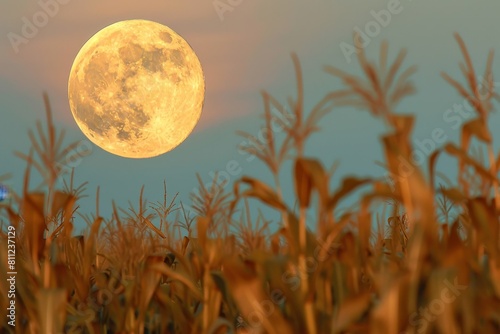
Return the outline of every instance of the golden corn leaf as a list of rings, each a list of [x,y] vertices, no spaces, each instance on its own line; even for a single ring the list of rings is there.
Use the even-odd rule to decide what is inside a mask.
[[[164,264],[162,256],[148,256],[145,262],[145,267],[142,275],[140,284],[141,288],[140,301],[141,309],[144,310],[148,307],[152,297],[156,290],[159,284],[161,277],[161,273],[156,270],[156,265],[160,264]]]
[[[400,308],[399,302],[400,296],[400,279],[389,286],[382,296],[380,301],[370,314],[370,319],[372,327],[371,333],[378,334],[398,334],[398,320],[400,316],[399,312]]]
[[[438,158],[442,152],[442,149],[438,149],[434,151],[430,156],[428,164],[429,172],[429,178],[430,182],[429,183],[431,187],[434,187],[435,181],[435,168],[437,161]]]
[[[190,240],[187,236],[184,236],[182,242],[181,253],[182,255],[186,255],[186,251]]]
[[[145,224],[161,237],[161,238],[166,239],[166,237],[163,232],[159,229],[148,219],[145,219],[143,220]]]
[[[300,207],[309,207],[312,192],[314,188],[318,191],[320,201],[324,207],[328,198],[328,179],[324,169],[320,162],[314,159],[298,158],[295,162],[295,188]]]
[[[497,298],[500,298],[500,262],[499,258],[495,259],[491,256],[489,259],[489,266],[490,280],[492,283],[495,294]]]
[[[203,298],[199,290],[193,281],[189,278],[179,273],[168,267],[165,263],[161,262],[162,263],[155,263],[151,265],[151,270],[155,270],[173,280],[178,281],[182,283],[192,292],[194,297],[199,300],[202,300]]]
[[[229,332],[233,332],[234,328],[233,324],[224,318],[220,317],[218,317],[212,324],[208,330],[208,334],[224,334]]]
[[[301,160],[297,160],[295,164],[295,188],[296,194],[298,201],[300,207],[308,207],[309,205],[313,187],[313,183],[310,175],[304,169],[304,163],[301,163]]]
[[[328,201],[327,206],[327,210],[334,210],[339,202],[341,200],[359,187],[369,183],[372,179],[364,178],[348,177],[343,180],[341,187],[332,195]]]
[[[38,230],[41,229],[45,229],[45,212],[44,208],[45,204],[45,193],[26,193],[23,203],[21,215],[23,218],[25,223],[32,229]]]
[[[262,283],[255,271],[251,268],[247,266],[240,260],[233,256],[224,260],[224,271],[227,281],[229,287],[242,315],[250,326],[255,330],[264,330],[268,333],[273,334],[281,334],[294,333],[291,327],[282,316],[280,311],[272,302],[266,294],[263,289]]]
[[[477,173],[481,175],[484,178],[490,180],[494,180],[495,176],[493,175],[476,161],[476,160],[472,158],[462,149],[451,143],[450,143],[445,146],[445,151],[451,155],[455,156],[462,162],[469,165],[475,169]]]
[[[31,256],[36,263],[37,259],[41,257],[45,243],[44,236],[44,232],[46,229],[44,204],[45,205],[45,193],[26,193],[23,204],[21,214],[27,227],[27,236],[29,241],[28,246],[31,251]]]
[[[233,303],[232,304],[233,301],[228,289],[223,272],[212,271],[210,274],[213,281],[219,290],[221,292],[224,299],[228,304],[232,305]]]
[[[498,250],[499,222],[498,221],[494,206],[487,203],[485,198],[475,198],[469,201],[468,207],[473,224],[483,239],[489,253],[493,258],[497,258]]]
[[[440,190],[441,193],[447,197],[447,198],[456,203],[460,203],[464,202],[467,198],[459,189],[455,188],[444,188]]]
[[[332,319],[332,333],[340,333],[348,329],[350,325],[353,325],[368,308],[370,304],[371,298],[371,292],[364,292],[359,295],[351,297],[345,300],[340,306],[340,308],[335,318]]]
[[[410,158],[412,152],[412,148],[410,138],[414,123],[414,116],[400,116],[394,116],[393,121],[396,127],[396,132],[383,136],[382,139],[386,159],[390,171],[399,176],[399,166],[402,160],[411,161]]]
[[[412,115],[406,115],[390,114],[389,118],[394,128],[396,133],[406,137],[410,135],[414,126],[415,121],[415,117]]]
[[[240,181],[235,184],[236,194],[242,197],[252,197],[258,199],[264,203],[279,210],[286,210],[285,204],[280,201],[278,196],[276,192],[269,186],[263,182],[253,178],[249,177],[242,177]],[[238,187],[239,183],[243,183],[247,184],[251,187],[240,194]]]
[[[198,242],[202,249],[206,249],[207,239],[207,234],[210,222],[208,218],[206,217],[198,217],[197,220],[197,232]]]
[[[288,244],[291,249],[291,253],[297,256],[300,248],[299,245],[299,222],[295,214],[288,212],[287,215],[288,222],[288,226],[280,230],[280,233],[288,240]],[[306,232],[306,251],[310,245],[316,245],[316,237],[314,233],[307,229]]]
[[[38,291],[37,298],[37,303],[40,326],[40,333],[45,334],[62,333],[64,329],[66,318],[66,289],[42,289]]]
[[[73,196],[70,194],[65,192],[57,191],[54,194],[52,202],[52,207],[51,211],[52,215],[57,215],[57,214],[60,210],[67,209],[67,205],[70,200]]]
[[[446,250],[443,255],[443,259],[442,262],[443,266],[447,266],[451,267],[458,266],[458,264],[463,264],[463,260],[466,255],[464,246],[461,238],[459,234],[459,229],[460,225],[457,221],[452,224],[449,236],[447,241]]]
[[[492,139],[488,128],[485,123],[483,119],[479,118],[476,118],[464,124],[462,127],[461,147],[464,151],[468,151],[471,138],[475,137],[482,141],[486,143],[490,143]]]

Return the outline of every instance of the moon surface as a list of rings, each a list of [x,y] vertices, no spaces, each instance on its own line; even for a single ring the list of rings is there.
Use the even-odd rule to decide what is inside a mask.
[[[96,145],[113,154],[129,158],[149,158],[163,154],[175,148],[187,138],[196,125],[200,117],[204,101],[205,85],[202,67],[198,58],[188,43],[169,27],[148,20],[128,20],[115,23],[103,29],[90,38],[81,49],[75,59],[70,73],[68,85],[68,97],[72,114],[81,131]]]

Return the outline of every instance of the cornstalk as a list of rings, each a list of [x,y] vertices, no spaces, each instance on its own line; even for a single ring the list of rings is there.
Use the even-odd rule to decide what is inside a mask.
[[[305,256],[306,252],[306,208],[301,206],[299,214],[299,245],[300,249],[299,258],[299,270],[301,281],[301,292],[304,299],[304,308],[307,331],[310,334],[315,334],[317,333],[313,302],[309,296],[309,292],[308,275]]]

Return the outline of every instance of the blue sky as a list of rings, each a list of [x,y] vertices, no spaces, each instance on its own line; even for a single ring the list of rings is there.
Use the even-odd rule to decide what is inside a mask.
[[[270,182],[270,175],[257,160],[250,161],[236,149],[242,139],[235,134],[238,129],[258,135],[263,108],[260,92],[263,88],[283,102],[295,92],[295,79],[290,53],[296,51],[301,61],[305,78],[306,106],[312,106],[327,92],[340,88],[339,82],[322,70],[325,65],[332,65],[353,73],[360,73],[356,63],[340,47],[352,42],[353,30],[373,29],[365,48],[368,55],[376,55],[382,40],[388,39],[392,58],[403,46],[409,50],[406,65],[417,64],[419,69],[414,79],[418,92],[401,105],[400,111],[418,114],[414,140],[430,139],[433,129],[441,128],[448,140],[458,140],[459,132],[453,125],[464,117],[445,120],[446,111],[464,100],[438,75],[442,70],[462,80],[457,63],[462,60],[453,32],[459,32],[469,47],[474,63],[482,74],[489,49],[500,50],[500,24],[496,16],[500,11],[500,3],[495,0],[468,1],[462,0],[343,1],[333,0],[214,1],[210,0],[156,1],[90,1],[58,0],[52,16],[22,43],[12,42],[14,34],[21,37],[26,20],[32,22],[43,8],[38,1],[2,2],[0,10],[0,175],[8,172],[14,175],[7,183],[15,189],[19,189],[24,167],[24,163],[12,154],[15,149],[26,153],[29,149],[27,130],[34,127],[37,119],[44,119],[42,91],[47,91],[53,106],[56,125],[66,130],[68,140],[86,140],[72,118],[67,99],[67,81],[72,62],[81,46],[97,31],[117,21],[135,18],[149,19],[169,26],[185,38],[199,56],[206,75],[206,98],[202,116],[192,135],[174,151],[153,159],[137,160],[115,157],[93,145],[90,154],[81,159],[75,170],[77,182],[88,181],[87,192],[89,197],[81,202],[82,211],[92,210],[96,186],[101,187],[101,206],[104,214],[109,216],[112,198],[122,207],[130,200],[136,202],[143,184],[148,200],[155,201],[162,199],[163,179],[167,182],[168,193],[173,196],[176,192],[185,203],[189,203],[189,194],[197,184],[196,173],[206,182],[211,182],[211,173],[225,169],[228,162],[235,161],[242,171],[231,180],[250,174]],[[314,136],[307,146],[306,155],[318,157],[328,167],[337,159],[341,164],[331,186],[337,184],[341,176],[352,174],[379,177],[385,174],[373,161],[383,159],[378,138],[384,129],[381,123],[366,112],[347,109],[335,110],[321,122],[322,132]],[[283,174],[284,188],[289,205],[293,204],[293,189],[288,169]],[[493,133],[500,124],[496,113],[490,125]],[[391,17],[375,17],[382,11],[392,11]],[[445,171],[452,167],[445,159],[439,166]],[[499,58],[495,56],[494,72],[499,73]]]

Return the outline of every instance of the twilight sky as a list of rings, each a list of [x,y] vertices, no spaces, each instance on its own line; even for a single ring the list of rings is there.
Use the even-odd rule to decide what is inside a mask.
[[[207,184],[215,171],[225,170],[228,163],[238,166],[238,173],[231,181],[246,173],[269,181],[269,174],[260,163],[237,151],[237,145],[243,140],[234,133],[241,129],[258,136],[262,109],[260,91],[265,89],[283,102],[294,93],[295,78],[290,53],[295,51],[301,60],[305,78],[306,104],[312,107],[327,91],[340,88],[338,80],[323,72],[324,65],[333,65],[350,72],[360,72],[354,55],[346,55],[341,47],[351,43],[354,29],[372,29],[365,48],[368,55],[376,55],[383,39],[389,40],[391,58],[403,47],[409,50],[406,65],[418,64],[419,70],[414,77],[418,92],[401,106],[401,112],[418,113],[415,141],[431,138],[432,130],[440,127],[448,140],[457,140],[459,133],[456,125],[468,118],[457,113],[453,107],[464,102],[438,75],[443,70],[462,80],[458,66],[461,57],[453,36],[454,31],[460,33],[471,51],[476,66],[482,73],[488,51],[492,48],[500,52],[500,23],[496,17],[500,11],[499,0],[412,0],[379,0],[366,2],[341,0],[197,0],[112,1],[108,0],[20,0],[4,2],[0,6],[0,175],[10,172],[14,176],[6,183],[15,189],[20,189],[24,163],[12,154],[14,150],[29,152],[27,129],[34,128],[36,119],[44,119],[42,92],[48,92],[53,107],[56,124],[67,131],[67,141],[86,140],[72,118],[67,99],[67,82],[73,59],[85,42],[99,30],[117,21],[138,18],[152,20],[167,25],[186,39],[197,53],[205,72],[206,94],[202,116],[192,135],[174,151],[153,159],[135,160],[113,156],[91,144],[91,153],[81,159],[75,170],[77,182],[88,181],[87,192],[89,197],[81,202],[82,211],[92,210],[96,186],[101,186],[101,206],[105,215],[110,213],[110,202],[114,198],[119,206],[126,206],[128,200],[136,202],[143,183],[147,200],[160,201],[164,179],[171,197],[178,192],[180,198],[188,205],[190,191],[197,185],[196,172]],[[385,171],[373,162],[382,158],[378,137],[384,129],[379,121],[372,118],[367,112],[339,109],[327,116],[321,124],[323,131],[314,136],[307,147],[306,154],[318,157],[329,167],[337,159],[341,164],[332,186],[337,184],[340,176],[349,174],[383,176]],[[283,182],[291,206],[293,188],[288,171],[284,171]],[[29,31],[26,23],[38,22],[37,31]],[[500,121],[495,114],[490,127],[499,127]],[[495,56],[495,75],[500,70],[499,57]],[[440,168],[446,170],[447,165],[445,160]]]

